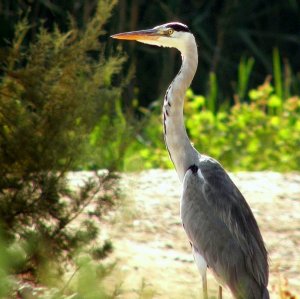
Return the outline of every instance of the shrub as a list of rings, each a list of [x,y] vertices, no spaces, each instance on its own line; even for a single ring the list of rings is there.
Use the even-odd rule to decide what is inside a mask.
[[[224,166],[232,170],[263,170],[270,169],[280,171],[287,171],[299,169],[300,163],[299,155],[297,149],[300,145],[299,128],[300,101],[298,97],[293,97],[284,101],[276,95],[273,87],[268,79],[265,83],[256,90],[251,90],[249,94],[251,101],[250,103],[238,103],[232,107],[229,112],[221,111],[214,115],[210,110],[197,111],[190,109],[186,121],[187,129],[195,146],[203,152],[208,154],[221,161]],[[192,103],[195,99],[189,99]]]
[[[101,0],[94,16],[82,31],[77,28],[75,22],[71,19],[68,31],[63,33],[57,26],[51,31],[41,25],[35,38],[28,45],[25,41],[30,26],[25,18],[16,25],[14,40],[2,51],[7,54],[1,56],[0,107],[0,221],[3,241],[6,245],[4,251],[18,251],[18,258],[8,267],[9,273],[27,275],[34,281],[59,280],[66,262],[72,260],[78,248],[83,248],[97,252],[94,256],[104,256],[112,248],[107,244],[97,244],[96,239],[99,225],[96,221],[118,196],[117,177],[109,171],[96,175],[74,190],[68,186],[67,173],[79,165],[88,143],[90,131],[94,128],[99,119],[107,118],[108,113],[113,118],[117,106],[115,101],[120,93],[120,89],[111,87],[111,77],[118,72],[124,60],[121,56],[114,56],[104,59],[104,45],[99,42],[99,36],[104,33],[103,27],[116,1]],[[93,204],[93,210],[87,217],[81,214],[89,204]],[[109,130],[101,126],[100,131]]]

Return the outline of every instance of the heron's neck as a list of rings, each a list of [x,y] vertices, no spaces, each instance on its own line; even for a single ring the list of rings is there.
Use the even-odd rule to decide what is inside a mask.
[[[172,161],[175,167],[180,180],[182,181],[187,170],[192,164],[198,164],[199,159],[198,152],[194,149],[189,140],[184,124],[183,109],[185,94],[188,87],[189,87],[197,69],[198,59],[197,47],[194,39],[182,52],[182,65],[179,72],[167,90],[165,97],[163,109],[163,118],[165,141],[167,147]]]

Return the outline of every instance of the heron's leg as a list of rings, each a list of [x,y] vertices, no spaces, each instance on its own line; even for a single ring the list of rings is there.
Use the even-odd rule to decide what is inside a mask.
[[[222,299],[222,287],[223,286],[219,285],[218,294],[218,299]]]
[[[202,274],[202,279],[203,295],[203,299],[208,299],[207,286],[207,278],[206,271],[203,276]]]

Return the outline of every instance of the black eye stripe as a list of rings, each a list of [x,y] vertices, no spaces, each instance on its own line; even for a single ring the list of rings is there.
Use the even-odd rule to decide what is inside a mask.
[[[173,22],[175,23],[170,23],[166,24],[166,27],[171,28],[178,32],[178,31],[185,32],[190,32],[189,28],[185,25],[180,23]]]

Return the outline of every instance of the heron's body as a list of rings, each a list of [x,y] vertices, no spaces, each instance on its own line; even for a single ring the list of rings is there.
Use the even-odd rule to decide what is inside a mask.
[[[236,298],[253,299],[268,298],[267,288],[268,276],[267,254],[256,222],[250,209],[242,195],[218,162],[208,157],[200,156],[198,166],[193,166],[186,172],[183,183],[183,191],[181,201],[181,216],[184,227],[195,253],[203,258],[216,277],[220,284],[228,286]],[[197,261],[198,256],[195,260],[198,266],[200,273],[204,271]]]
[[[268,299],[269,295],[267,290],[268,278],[268,268],[267,253],[258,227],[250,208],[242,195],[219,163],[213,159],[197,152],[191,144],[187,135],[183,119],[183,113],[184,95],[192,80],[196,71],[198,61],[197,46],[194,37],[185,25],[178,23],[169,23],[150,30],[119,34],[112,37],[122,39],[132,39],[153,45],[178,48],[182,56],[182,67],[168,89],[164,100],[163,111],[163,124],[166,145],[183,187],[180,212],[183,225],[189,239],[196,264],[203,279],[204,297],[207,298],[206,289],[206,268],[210,268],[221,285],[227,285],[236,299]]]

